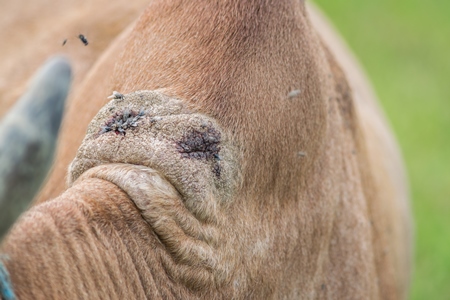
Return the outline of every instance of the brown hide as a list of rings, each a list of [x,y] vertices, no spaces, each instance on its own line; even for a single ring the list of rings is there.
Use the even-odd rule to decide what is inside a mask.
[[[87,298],[172,298],[266,299],[270,298],[315,299],[401,299],[407,296],[410,260],[410,223],[403,169],[397,147],[357,64],[320,15],[314,10],[307,9],[302,1],[221,1],[161,1],[151,2],[134,25],[124,32],[102,55],[74,91],[74,97],[64,125],[55,169],[41,195],[40,202],[55,197],[63,190],[68,165],[77,154],[69,179],[70,188],[55,200],[37,205],[24,216],[5,241],[2,250],[11,257],[5,264],[11,275],[13,285],[21,298],[38,298],[47,295],[62,298],[77,294]],[[221,147],[233,155],[225,155],[220,163],[237,175],[233,179],[222,181],[203,170],[203,162],[192,162],[187,169],[183,156],[169,156],[137,163],[131,160],[159,147],[145,140],[144,131],[137,130],[145,142],[130,142],[132,135],[100,135],[95,130],[104,120],[106,106],[93,121],[80,151],[75,153],[84,136],[86,125],[106,102],[106,97],[114,90],[128,94],[140,90],[158,90],[169,98],[182,100],[184,113],[210,118],[222,137]],[[212,193],[203,195],[192,182],[204,173]],[[171,127],[175,137],[193,126],[188,119]],[[89,171],[84,162],[91,155],[98,159]],[[122,161],[110,159],[117,152]],[[153,128],[147,116],[144,125]],[[108,139],[121,142],[97,143]],[[125,161],[128,165],[110,164]]]
[[[62,53],[70,57],[74,66],[74,89],[76,90],[94,64],[120,32],[134,20],[142,11],[148,1],[144,0],[131,1],[79,0],[61,0],[57,1],[47,0],[32,1],[22,0],[0,0],[1,13],[0,24],[0,39],[2,43],[0,50],[0,116],[2,116],[23,93],[28,80],[38,67],[51,55]],[[84,34],[90,42],[87,47],[78,39],[78,34]],[[63,47],[63,40],[67,40],[65,45]]]
[[[44,0],[37,1],[15,0],[0,0],[2,18],[0,18],[0,40],[4,42],[0,50],[0,116],[10,109],[12,105],[24,92],[29,79],[34,72],[48,57],[57,53],[69,56],[74,68],[74,74],[73,91],[78,91],[87,79],[102,55],[108,52],[111,44],[125,28],[131,24],[142,12],[148,2],[147,0],[125,1],[83,0],[79,1],[65,0],[60,1]],[[40,198],[46,200],[61,193],[65,187],[64,180],[68,162],[73,158],[74,154],[84,135],[86,126],[98,110],[99,105],[87,109],[84,101],[78,97],[74,98],[69,96],[66,124],[62,126],[65,132],[69,131],[73,134],[63,134],[60,143],[63,147],[58,153],[57,160],[63,162],[55,166],[58,182],[51,181]],[[78,34],[85,34],[90,44],[86,47],[78,38]],[[105,72],[101,79],[109,79],[109,73]],[[95,85],[97,87],[105,81],[101,80]],[[106,103],[106,99],[101,100],[98,105]],[[115,61],[110,61],[111,69]],[[67,151],[64,145],[72,150]]]

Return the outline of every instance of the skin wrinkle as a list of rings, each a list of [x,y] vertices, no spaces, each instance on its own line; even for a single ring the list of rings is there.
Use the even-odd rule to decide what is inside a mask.
[[[111,273],[107,263],[100,258],[102,258],[101,253],[98,247],[92,247],[90,251],[93,255],[93,262],[102,262],[99,264],[92,264],[92,267],[100,270],[100,273],[106,274]],[[107,288],[103,284],[105,281],[109,283],[108,285],[112,285],[113,283],[111,280],[110,276],[109,276],[101,281],[94,276],[94,285],[96,288],[96,290],[100,290],[100,294],[104,294],[111,298],[113,296]],[[91,235],[86,235],[87,239],[86,244],[95,245],[95,239],[92,238]],[[95,228],[85,228],[86,232],[91,232],[96,238],[99,236],[95,234]],[[78,207],[80,207],[86,217],[92,214],[91,213],[87,214],[84,210],[83,205],[76,201]],[[76,264],[76,256],[71,263]],[[73,241],[69,241],[70,245]]]
[[[119,241],[121,247],[114,251],[115,253],[119,253],[118,259],[120,263],[121,269],[127,270],[127,276],[129,276],[133,279],[129,280],[124,277],[121,278],[122,284],[130,282],[133,286],[126,287],[132,291],[142,291],[143,287],[140,281],[140,277],[138,272],[136,268],[135,269],[136,264],[131,256],[130,249],[131,246],[128,239],[130,233],[126,231],[126,226],[117,226],[115,221],[113,221],[112,224],[115,229],[113,236],[114,240]],[[114,214],[112,219],[115,220],[115,218],[120,218],[121,214]],[[116,232],[121,232],[125,235],[120,238]],[[139,252],[133,251],[134,256],[139,256]],[[136,286],[136,282],[140,282],[139,286],[140,287]],[[122,248],[126,251],[116,251]],[[129,271],[134,270],[130,275]],[[140,297],[144,297],[143,292]],[[114,209],[117,210],[117,207]],[[114,243],[113,246],[114,249]],[[138,259],[138,257],[135,258]]]
[[[62,290],[57,289],[55,285],[55,283],[47,283],[46,284],[45,279],[47,276],[56,265],[52,256],[47,256],[42,258],[42,261],[40,261],[40,266],[39,271],[42,277],[43,281],[40,285],[45,288],[46,292],[54,298],[64,296],[60,294],[59,294]],[[53,223],[54,223],[52,219],[51,218],[49,219],[45,219],[44,224],[45,225],[47,225],[52,233],[56,231]],[[52,244],[52,240],[57,240],[56,237],[51,236],[50,239],[50,244]],[[81,284],[85,285],[85,281],[80,283]],[[38,298],[37,296],[36,294],[36,298]]]
[[[168,197],[164,195],[166,192],[164,188],[158,187],[154,190],[154,185],[148,183],[145,185],[139,183],[151,182],[155,183],[159,181],[151,180],[146,180],[145,174],[149,171],[153,171],[141,166],[113,165],[106,165],[89,170],[78,179],[75,184],[93,176],[97,178],[101,178],[114,183],[127,193],[141,211],[141,214],[154,230],[158,237],[175,259],[178,265],[183,264],[197,268],[204,268],[208,273],[216,269],[220,269],[220,265],[216,261],[215,255],[209,245],[197,239],[187,238],[182,228],[177,227],[176,222],[171,222],[171,209],[174,205],[164,204],[164,199],[168,199],[174,197],[178,203],[181,201],[178,194],[173,188],[171,192],[173,195]],[[159,204],[162,200],[163,205],[157,205],[149,206],[142,203],[152,198],[157,198]],[[166,216],[167,212],[159,210],[166,205],[170,216]],[[196,231],[202,232],[200,224],[196,224]],[[191,218],[191,225],[193,225],[192,221],[197,221]],[[157,195],[162,192],[162,197]],[[120,177],[116,176],[121,173]],[[140,174],[139,178],[136,176]]]
[[[69,290],[71,290],[75,285],[77,281],[74,277],[70,276],[70,271],[63,267],[62,272],[62,276],[61,276],[63,279],[61,284],[64,288],[58,290],[62,292]],[[52,257],[53,260],[56,266],[61,265],[68,262],[71,263],[76,263],[74,262],[76,261],[65,258],[63,254],[59,251],[57,251]],[[54,236],[58,239],[62,239],[62,235],[61,232],[55,224],[55,229],[57,230],[57,234]],[[70,296],[66,294],[65,295],[61,295],[58,297],[66,297]],[[96,286],[100,286],[94,282],[95,287]]]
[[[113,282],[118,282],[117,277],[114,273],[114,268],[110,262],[108,261],[110,260],[115,261],[113,262],[117,263],[117,258],[118,257],[114,256],[105,260],[100,260],[105,268],[106,270],[105,274],[108,274],[107,279],[113,287],[110,291],[107,290],[107,294],[109,298],[113,299],[118,299],[118,295],[119,295],[121,291],[119,286],[118,286]],[[91,230],[91,231],[97,240],[101,242],[107,249],[111,249],[111,248],[108,241],[104,238],[102,234],[99,234],[98,230],[94,226]],[[111,292],[114,291],[114,293]]]
[[[106,261],[101,255],[99,261],[102,261],[105,266],[106,270],[105,274],[108,274],[111,283],[117,282],[121,281],[114,275],[112,264],[111,262],[113,261],[117,263],[117,257],[115,254],[113,257],[109,257]],[[103,240],[104,234],[98,234],[98,227],[95,223],[89,231],[93,234],[93,238],[88,239],[88,243],[95,245],[95,241],[100,241],[106,248],[110,248],[108,240]],[[81,201],[78,199],[69,199],[78,205],[84,214],[88,218],[93,217],[93,213],[90,209],[87,214],[85,207],[82,203],[78,204]],[[115,299],[120,299],[120,289],[113,283],[114,289],[119,297]],[[94,247],[94,250],[98,249],[98,253],[101,253],[101,249]]]
[[[33,220],[42,221],[49,225],[53,225],[54,223],[51,218],[47,219],[48,218],[42,218],[48,213],[40,212],[34,212],[29,216],[29,220]],[[28,248],[28,251],[31,252],[36,251],[40,251],[39,246],[34,245],[33,248]],[[77,280],[77,275],[75,275],[79,273],[75,273],[74,280],[79,284],[83,285],[83,282],[79,276]],[[46,279],[48,278],[40,269],[39,271],[38,271],[40,275],[39,278]],[[21,290],[16,289],[18,296],[18,297],[22,298],[21,294]],[[36,283],[42,286],[48,286],[45,281],[44,282],[38,283]],[[53,248],[52,246],[50,249],[46,249],[45,251],[49,254]],[[26,285],[30,288],[34,285],[30,283]],[[33,295],[34,299],[38,298],[42,298],[43,297],[38,297],[37,295]],[[55,240],[53,241],[57,241],[57,239],[53,238],[50,237],[50,241]],[[36,214],[37,214],[43,217],[40,218],[36,218]],[[52,260],[53,260],[52,256],[45,256]],[[68,252],[61,251],[61,253],[66,253]],[[49,243],[49,240],[45,241]],[[49,226],[52,227],[54,226]],[[39,237],[34,237],[37,238]],[[81,289],[84,290],[86,289]]]
[[[83,292],[86,293],[86,296],[90,295],[97,294],[92,292],[92,289],[101,290],[97,284],[100,284],[100,282],[95,283],[95,274],[98,267],[94,267],[96,264],[96,260],[90,257],[90,255],[83,255],[83,260],[87,270],[84,270],[84,275],[82,271],[79,271],[81,278],[89,278],[91,285],[87,287],[84,287]],[[69,239],[73,253],[72,256],[75,263],[79,262],[79,258],[76,253],[84,253],[88,252],[92,253],[97,247],[89,247],[89,244],[84,244],[74,243],[73,240]],[[84,240],[87,239],[88,234],[82,234],[83,231],[89,232],[87,227],[82,231],[75,231],[81,233],[79,238]],[[90,248],[86,249],[86,247],[87,246]]]
[[[139,265],[138,261],[142,261],[142,257],[138,251],[136,251],[137,247],[135,247],[136,243],[135,242],[134,235],[130,234],[133,231],[130,231],[128,224],[125,223],[125,227],[129,230],[125,230],[122,228],[115,227],[118,232],[124,232],[122,239],[126,250],[127,258],[129,258],[125,260],[131,260],[132,264],[134,268],[134,275],[139,279],[131,281],[137,285],[132,290],[139,291],[145,291],[145,287],[149,284],[144,285],[142,277],[142,270],[139,270],[138,265]],[[120,205],[116,208],[121,211],[125,215],[124,211],[120,209]],[[127,268],[127,272],[132,270],[129,268]],[[119,214],[115,217],[121,216],[123,214]],[[140,297],[144,297],[141,294]],[[133,256],[131,252],[133,252]]]
[[[84,174],[83,177],[95,176],[97,178],[102,178],[115,183],[125,191],[131,192],[131,197],[138,208],[140,208],[144,217],[151,222],[151,218],[155,219],[158,213],[152,213],[152,215],[146,215],[147,212],[151,213],[153,209],[165,208],[165,213],[169,213],[172,217],[176,216],[175,221],[185,229],[184,233],[198,239],[202,238],[208,240],[213,240],[213,235],[205,235],[203,226],[205,225],[204,223],[200,224],[198,220],[190,216],[190,214],[184,206],[180,205],[181,200],[175,190],[171,191],[172,195],[165,194],[164,190],[160,188],[157,188],[158,194],[163,194],[160,196],[161,202],[160,207],[146,207],[152,203],[148,201],[148,193],[144,192],[149,183],[145,182],[145,178],[144,173],[135,173],[141,175],[138,181],[142,184],[137,184],[138,188],[134,189],[131,185],[131,190],[129,182],[137,182],[136,178],[134,174],[119,177],[111,171],[109,173],[103,174],[101,169],[98,169]],[[172,198],[176,199],[174,203],[165,203],[164,199],[168,200]],[[142,171],[146,170],[151,171],[153,170],[140,166],[137,167]],[[116,169],[126,169],[125,165],[121,166],[117,165]],[[155,172],[155,174],[153,178],[161,176]],[[175,205],[178,209],[174,210],[170,209]],[[132,171],[133,171],[132,167],[127,167]],[[180,212],[184,210],[184,214]]]
[[[113,249],[116,247],[116,243],[112,243],[104,239],[105,236],[117,235],[117,233],[127,227],[125,223],[125,227],[115,225],[118,223],[124,223],[125,216],[118,211],[119,209],[113,201],[113,206],[104,206],[103,210],[98,210],[98,205],[96,211],[100,214],[95,219],[101,222],[92,224],[94,225],[98,225],[92,228],[98,228],[100,231],[98,235],[107,249]],[[125,256],[116,256],[116,264],[125,270],[131,270],[137,264],[134,263],[130,264],[127,262],[132,261],[130,250],[126,243],[126,240],[122,241],[121,237],[117,236],[109,241],[119,241],[119,247],[124,249],[127,251],[115,251],[112,253],[126,253]],[[121,299],[122,297],[126,297],[127,293],[120,287],[128,280],[121,274],[117,274],[113,266],[110,273],[111,279],[115,282],[117,299]],[[106,213],[113,213],[112,217],[105,220],[110,220],[105,224],[101,224],[104,222],[102,216]],[[133,288],[129,287],[129,291],[133,291],[135,293],[142,291],[140,296],[136,295],[138,297],[144,297],[142,286],[141,289]],[[136,269],[135,278],[139,281],[139,275]],[[96,181],[101,185],[104,180],[94,179]],[[125,237],[130,236],[130,233],[123,232]],[[83,188],[75,186],[74,188],[83,191]],[[139,253],[135,251],[132,252],[139,257]],[[130,265],[132,268],[124,267]],[[117,285],[117,281],[122,284]],[[117,230],[110,230],[114,228]],[[136,282],[134,279],[132,282]]]
[[[68,248],[67,245],[62,245],[61,249],[57,249],[60,251],[52,251],[52,255],[47,256],[46,259],[49,259],[56,267],[60,264],[57,264],[54,258],[54,254],[67,251],[71,254],[71,258],[76,258],[72,261],[77,262],[77,270],[79,277],[75,281],[76,284],[84,288],[78,288],[81,294],[87,295],[87,291],[93,287],[91,280],[86,281],[82,281],[82,278],[86,278],[90,279],[89,273],[83,273],[83,268],[81,267],[84,257],[77,259],[76,255],[72,252],[77,252],[72,249]],[[52,236],[55,241],[57,241],[59,236],[61,236],[57,226],[56,221],[51,215],[49,218],[44,218],[48,221],[49,229],[53,232]],[[51,291],[57,292],[53,296],[53,298],[63,298],[69,296],[59,294],[60,292],[64,292],[64,289],[59,289],[58,286],[52,286],[52,283],[44,283],[44,285],[49,285]],[[48,215],[45,211],[42,215],[44,217]],[[50,244],[54,244],[50,239]],[[44,260],[43,263],[47,264]],[[83,253],[81,251],[78,253]],[[43,273],[44,277],[46,277]]]
[[[81,233],[84,237],[84,239],[88,239],[85,245],[89,245],[90,247],[88,253],[98,252],[95,246],[96,245],[95,240],[87,238],[90,235],[86,234],[84,236],[83,232],[88,232],[91,230],[87,226],[81,231],[76,231]],[[89,271],[84,270],[79,273],[86,274],[93,274],[95,270],[91,268],[96,265],[97,259],[89,259],[90,256],[84,256],[86,261],[90,261],[86,264]],[[93,296],[95,292],[91,292],[95,286],[95,291],[101,290],[101,285],[94,284],[94,285],[90,287],[86,287],[78,290],[86,292],[90,290],[89,295]],[[82,254],[87,252],[83,250],[73,252],[72,256],[76,262],[79,258],[76,253],[80,253]],[[71,246],[70,249],[75,249],[79,248],[78,243],[74,243],[70,238],[69,242]],[[76,205],[79,209],[83,211],[84,204],[79,202],[79,200],[75,200]],[[102,273],[104,272],[103,263],[96,267],[100,267]],[[103,283],[103,279],[102,281],[97,283]],[[82,222],[78,224],[85,224]],[[102,259],[99,260],[102,261]],[[103,294],[106,295],[108,294]]]
[[[65,250],[71,254],[72,262],[77,265],[77,271],[80,276],[79,278],[74,280],[74,284],[82,284],[83,288],[77,290],[84,292],[87,297],[87,291],[92,290],[93,287],[99,287],[95,284],[95,280],[90,276],[92,269],[84,274],[83,272],[83,268],[80,267],[81,263],[80,262],[80,258],[74,253],[82,253],[85,251],[76,250],[81,246],[78,244],[70,243],[70,245],[64,244],[63,250]],[[66,234],[62,234],[61,229],[62,229],[57,219],[50,215],[50,219],[53,223],[52,229],[58,233],[54,235],[56,240],[61,239]],[[54,298],[60,298],[67,297],[70,295],[59,295]],[[83,278],[87,278],[91,280],[79,282]],[[61,250],[56,252],[62,257]],[[80,238],[84,238],[86,237],[80,234]],[[54,256],[51,256],[51,258],[54,262]],[[91,266],[90,262],[85,265]],[[88,286],[86,285],[86,281],[90,285]],[[66,270],[63,269],[63,272],[66,273]],[[46,214],[44,210],[42,214]],[[56,289],[57,292],[60,289]],[[84,259],[85,257],[81,258]],[[68,221],[71,222],[71,220]]]
[[[98,298],[259,299],[396,299],[407,297],[408,275],[408,234],[410,227],[402,175],[400,159],[382,116],[365,93],[362,73],[346,68],[348,51],[335,52],[335,45],[308,13],[302,1],[206,1],[153,0],[128,30],[112,44],[74,93],[54,173],[44,191],[44,198],[53,198],[61,191],[68,164],[75,157],[68,174],[69,189],[53,201],[36,206],[25,217],[27,222],[21,220],[2,244],[2,251],[13,256],[7,267],[18,290],[39,296],[56,294],[55,288],[65,289],[60,275],[68,272],[77,286],[61,292],[83,296],[83,274],[88,274],[86,286],[94,286],[94,276],[104,288],[97,291]],[[211,130],[220,132],[220,155],[220,177],[213,172],[213,161],[183,157],[176,148],[181,142],[203,149],[201,143],[191,143],[189,132],[208,132],[201,125],[209,121]],[[147,112],[135,128],[126,130],[125,136],[112,132],[98,133],[111,116],[127,109],[138,111],[143,107]],[[46,239],[46,226],[71,227],[81,231],[79,235],[61,235]],[[68,258],[61,272],[49,259],[50,240],[59,247],[63,259]],[[62,221],[53,225],[32,215],[38,209],[46,210],[53,219]],[[40,266],[36,261],[42,261],[47,280],[54,282],[48,289],[41,289]],[[125,99],[105,100],[113,89],[123,94]],[[74,249],[71,253],[59,244],[67,238]],[[292,90],[302,90],[296,98],[286,99]],[[63,221],[75,217],[81,224],[68,224]],[[94,116],[84,140],[80,146],[88,121]],[[97,252],[101,262],[95,262]]]

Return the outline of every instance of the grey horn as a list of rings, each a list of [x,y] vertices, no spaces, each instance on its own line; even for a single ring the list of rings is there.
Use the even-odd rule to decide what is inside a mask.
[[[7,114],[0,122],[0,238],[4,235],[20,214],[26,209],[43,182],[52,164],[56,142],[61,122],[65,104],[71,81],[71,68],[69,62],[64,57],[54,57],[45,63],[35,76],[27,92],[21,97]]]

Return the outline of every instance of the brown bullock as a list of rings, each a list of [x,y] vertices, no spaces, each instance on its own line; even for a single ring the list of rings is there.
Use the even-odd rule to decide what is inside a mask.
[[[109,45],[91,57],[96,63],[79,72],[63,127],[55,168],[36,205],[21,217],[2,244],[3,264],[11,279],[3,281],[21,299],[109,298],[114,299],[170,298],[239,299],[399,299],[406,298],[410,276],[411,230],[407,191],[399,152],[371,91],[355,61],[320,14],[302,1],[178,1],[156,0],[150,2],[140,16]],[[75,76],[83,61],[74,57]],[[114,90],[120,91],[107,105],[106,98]],[[124,21],[120,10],[108,17]],[[68,190],[64,191],[67,171]],[[45,37],[56,37],[53,31]]]

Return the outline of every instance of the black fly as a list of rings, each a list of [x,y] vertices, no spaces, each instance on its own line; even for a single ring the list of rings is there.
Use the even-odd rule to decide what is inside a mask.
[[[85,46],[89,45],[88,44],[88,41],[84,35],[80,34],[79,34],[78,38],[82,41]]]

